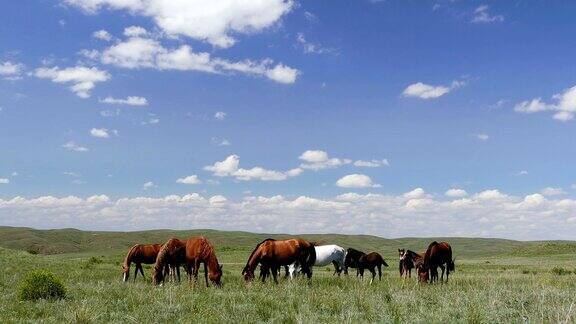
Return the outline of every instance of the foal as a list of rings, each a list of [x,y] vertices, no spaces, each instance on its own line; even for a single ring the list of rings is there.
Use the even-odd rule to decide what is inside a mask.
[[[359,265],[358,269],[360,273],[360,277],[363,279],[364,270],[367,269],[371,272],[372,275],[371,284],[374,279],[376,274],[375,269],[376,267],[378,270],[379,281],[382,275],[381,269],[382,264],[383,265],[388,268],[388,265],[382,257],[381,255],[376,252],[371,252],[360,257],[358,264]]]

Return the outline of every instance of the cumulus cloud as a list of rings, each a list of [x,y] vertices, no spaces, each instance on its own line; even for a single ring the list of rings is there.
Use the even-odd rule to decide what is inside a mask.
[[[97,30],[99,31],[95,31],[92,35],[93,37],[101,40],[108,41],[112,40],[112,36],[108,31],[104,30]]]
[[[220,120],[220,121],[225,119],[227,115],[225,112],[219,111],[215,113],[214,116],[215,119]]]
[[[447,86],[442,85],[436,86],[426,84],[419,82],[412,84],[405,88],[403,92],[403,96],[408,97],[416,97],[422,99],[433,99],[438,98],[458,88],[463,86],[465,83],[461,81],[453,81],[451,85]]]
[[[205,1],[193,0],[189,1],[159,0],[62,0],[66,4],[77,7],[90,14],[95,14],[103,8],[126,11],[132,14],[151,18],[158,27],[166,34],[172,36],[183,36],[207,42],[215,46],[225,48],[234,45],[237,40],[231,35],[240,34],[253,34],[264,30],[278,23],[283,16],[292,10],[294,4],[292,0],[270,0],[264,1],[242,0],[219,0]]]
[[[157,186],[151,181],[147,181],[149,182],[145,182],[142,187],[143,190],[147,190],[155,187]]]
[[[232,144],[227,139],[223,138],[219,138],[213,137],[211,140],[211,141],[214,145],[221,146],[228,146]]]
[[[105,128],[93,128],[90,130],[90,134],[92,137],[101,138],[109,138],[110,136],[108,130]]]
[[[474,13],[471,21],[474,23],[489,23],[500,22],[504,21],[504,16],[500,15],[494,15],[490,14],[489,10],[489,6],[485,5],[481,5],[474,10]]]
[[[237,201],[221,196],[204,196],[196,193],[158,197],[137,197],[112,199],[104,195],[82,198],[73,196],[63,197],[44,196],[35,198],[19,197],[0,199],[0,223],[9,226],[27,226],[43,228],[57,228],[70,227],[95,230],[132,230],[155,229],[170,215],[169,227],[175,229],[208,228],[269,233],[323,233],[370,234],[388,237],[450,236],[501,237],[516,239],[572,239],[576,228],[576,199],[551,199],[537,193],[524,196],[514,196],[503,194],[496,190],[489,194],[474,193],[459,199],[436,199],[429,197],[408,198],[403,195],[368,194],[346,193],[335,197],[322,199],[305,196],[290,198],[282,196],[247,196]],[[485,199],[487,195],[494,197],[494,192],[499,192],[498,199]]]
[[[190,175],[176,180],[177,183],[194,185],[195,184],[201,184],[202,182],[198,177],[197,175]]]
[[[468,194],[465,190],[456,188],[451,188],[453,189],[450,189],[445,192],[445,196],[453,198],[462,198],[467,196]]]
[[[249,60],[235,61],[214,57],[208,52],[196,52],[188,45],[182,45],[176,48],[166,48],[156,39],[139,35],[130,37],[111,46],[100,52],[96,51],[84,51],[90,59],[99,59],[103,63],[129,69],[135,69],[148,68],[160,70],[195,71],[208,73],[223,74],[239,73],[248,75],[265,77],[276,82],[286,84],[294,83],[301,71],[279,63],[275,63],[270,58],[258,61]]]
[[[565,191],[561,188],[547,187],[543,189],[542,189],[540,193],[545,196],[554,196],[561,195],[565,194]]]
[[[79,145],[72,141],[70,141],[62,145],[63,148],[73,151],[78,152],[85,152],[89,151],[89,149],[83,146]]]
[[[530,100],[521,102],[515,105],[514,109],[516,112],[529,114],[547,111],[553,112],[553,119],[561,121],[568,121],[573,120],[576,113],[576,86],[567,89],[560,93],[556,94],[552,97],[554,103],[545,103],[541,98],[537,98]]]
[[[308,150],[300,155],[299,159],[305,162],[300,165],[300,168],[305,169],[315,170],[315,171],[323,169],[331,168],[335,168],[343,165],[350,164],[352,161],[348,159],[330,158],[327,152],[320,150]]]
[[[10,182],[11,181],[7,178],[0,178],[0,184],[9,184]]]
[[[128,96],[128,97],[124,99],[118,98],[114,98],[110,96],[109,96],[99,101],[108,104],[128,105],[133,106],[144,106],[148,105],[148,102],[146,98],[138,96]]]
[[[238,155],[230,155],[225,160],[216,162],[212,165],[204,167],[204,170],[212,172],[214,176],[221,177],[233,177],[239,180],[247,181],[251,180],[274,181],[280,181],[288,179],[290,177],[294,177],[299,175],[302,173],[302,169],[297,168],[286,171],[282,171],[268,170],[261,167],[255,167],[248,169],[239,168],[240,158]]]
[[[6,62],[0,62],[0,77],[7,80],[17,80],[22,78],[22,73],[24,69],[24,65],[22,64],[9,61],[4,61]]]
[[[82,66],[76,66],[62,69],[58,67],[46,68],[45,67],[36,69],[34,75],[38,78],[49,79],[53,82],[58,83],[71,84],[70,89],[72,91],[78,96],[82,98],[86,98],[90,97],[90,91],[94,88],[96,83],[104,82],[110,79],[108,72],[100,70],[95,67],[90,68]]]
[[[373,159],[374,160],[366,161],[362,160],[358,160],[353,163],[354,166],[361,167],[368,167],[373,168],[385,166],[389,166],[389,161],[386,159],[379,160]]]
[[[372,179],[368,176],[361,174],[351,174],[343,177],[339,179],[336,183],[337,187],[348,188],[374,188],[381,186],[373,183]]]

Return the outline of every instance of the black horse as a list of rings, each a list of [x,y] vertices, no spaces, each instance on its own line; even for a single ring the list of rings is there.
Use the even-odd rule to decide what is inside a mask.
[[[348,268],[355,268],[357,269],[356,274],[357,278],[360,274],[359,268],[360,266],[360,258],[366,254],[363,252],[352,248],[348,248],[346,252],[346,254],[344,264],[344,274],[348,276]]]

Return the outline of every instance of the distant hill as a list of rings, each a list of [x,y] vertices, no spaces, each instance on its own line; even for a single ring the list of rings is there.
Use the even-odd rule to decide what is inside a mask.
[[[30,228],[14,227],[0,227],[0,247],[12,249],[29,251],[33,253],[48,254],[79,253],[111,253],[118,254],[123,253],[131,246],[137,243],[145,243],[164,242],[171,237],[186,238],[193,236],[204,235],[212,241],[218,250],[235,251],[249,251],[259,242],[268,237],[279,239],[294,237],[294,235],[278,234],[262,234],[234,231],[200,230],[157,230],[130,232],[118,232],[84,231],[72,229],[39,230]],[[395,257],[397,249],[403,247],[418,251],[425,250],[428,244],[434,240],[451,242],[456,257],[469,258],[509,255],[521,256],[528,255],[563,254],[576,254],[576,242],[568,241],[528,242],[500,239],[486,238],[460,238],[456,237],[434,238],[409,238],[387,239],[375,236],[365,235],[309,234],[297,236],[324,244],[337,244],[346,248],[351,247],[367,251],[377,251],[388,257]]]

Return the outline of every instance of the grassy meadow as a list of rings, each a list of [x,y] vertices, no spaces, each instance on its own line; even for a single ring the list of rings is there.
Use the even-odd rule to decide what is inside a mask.
[[[402,281],[398,276],[397,248],[404,247],[420,251],[433,239],[406,238],[390,240],[372,236],[321,235],[302,235],[307,239],[381,253],[390,265],[384,272],[383,281],[356,280],[353,269],[350,277],[332,277],[332,267],[315,268],[312,282],[308,283],[305,279],[283,280],[277,285],[270,282],[245,284],[240,274],[242,267],[255,244],[267,237],[282,238],[288,236],[214,231],[159,231],[120,233],[61,230],[42,231],[23,228],[0,228],[0,322],[180,322],[353,322],[576,322],[576,242],[523,242],[493,239],[437,238],[451,242],[456,258],[456,271],[448,284],[417,284],[415,279]],[[223,289],[206,288],[202,280],[195,287],[185,280],[180,284],[167,284],[161,287],[153,287],[150,282],[149,266],[145,267],[147,278],[128,283],[121,282],[120,266],[127,249],[134,243],[162,242],[171,237],[185,238],[202,233],[214,242],[219,260],[224,266]],[[67,298],[59,300],[19,301],[17,297],[19,283],[28,271],[47,268],[61,278],[67,289]]]

